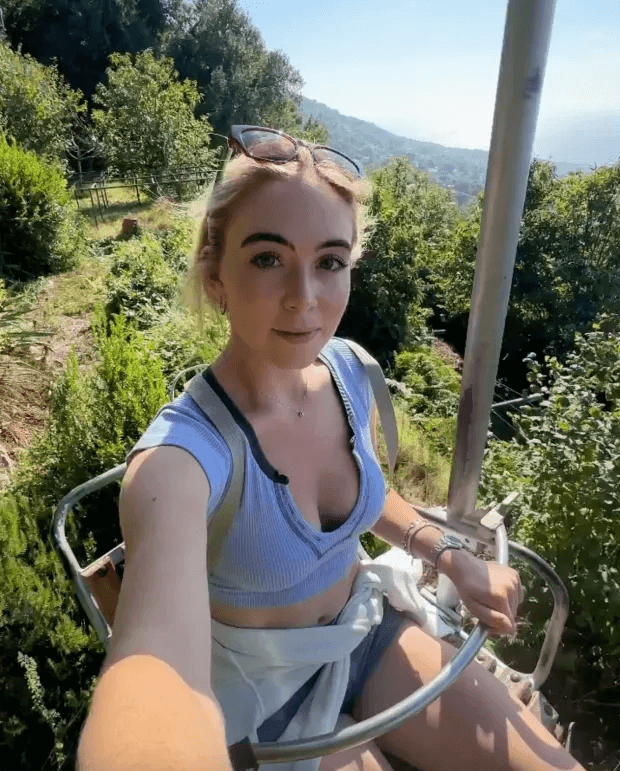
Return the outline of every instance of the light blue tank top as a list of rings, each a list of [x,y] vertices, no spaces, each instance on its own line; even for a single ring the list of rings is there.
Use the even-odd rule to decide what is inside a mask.
[[[306,600],[330,587],[346,575],[357,557],[358,537],[371,528],[380,516],[385,500],[385,480],[372,446],[369,421],[372,393],[364,367],[344,340],[333,337],[318,356],[328,368],[340,394],[349,425],[352,453],[359,470],[360,486],[357,502],[346,521],[330,532],[318,531],[304,519],[291,494],[287,478],[272,467],[262,452],[252,427],[208,370],[202,374],[225,404],[242,430],[246,444],[245,482],[241,507],[224,542],[218,567],[209,574],[209,593],[212,598],[228,605],[242,607],[261,607],[284,606]],[[162,408],[127,457],[127,463],[138,451],[160,445],[175,445],[191,453],[203,469],[209,481],[211,493],[206,512],[209,519],[225,493],[232,469],[231,455],[223,438],[186,391],[171,403]]]

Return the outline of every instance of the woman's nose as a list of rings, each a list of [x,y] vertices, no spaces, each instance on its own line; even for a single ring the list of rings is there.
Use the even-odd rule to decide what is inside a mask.
[[[298,267],[291,270],[287,278],[287,283],[284,301],[286,306],[298,309],[306,309],[314,306],[317,301],[318,286],[313,272],[303,267]]]

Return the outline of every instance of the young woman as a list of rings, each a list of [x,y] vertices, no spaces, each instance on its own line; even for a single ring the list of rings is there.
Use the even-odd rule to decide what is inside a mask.
[[[230,144],[239,152],[212,193],[189,281],[199,305],[203,297],[229,317],[231,333],[224,351],[204,374],[248,439],[244,498],[214,571],[206,565],[207,521],[224,495],[231,468],[230,453],[221,436],[186,392],[160,413],[130,453],[119,506],[128,556],[112,639],[80,743],[79,769],[198,769],[212,771],[230,768],[226,748],[239,726],[252,725],[260,742],[281,739],[321,676],[319,667],[277,709],[267,682],[238,675],[239,695],[227,700],[216,670],[224,639],[239,655],[248,634],[263,641],[253,652],[260,668],[262,652],[288,631],[302,635],[309,647],[356,616],[360,582],[357,539],[367,530],[432,562],[454,582],[466,607],[498,635],[513,633],[522,590],[517,571],[443,545],[441,529],[423,520],[393,489],[387,492],[376,454],[375,409],[365,370],[345,342],[334,337],[349,298],[351,272],[371,223],[364,202],[371,188],[350,158],[312,147],[267,130],[233,127]],[[582,768],[494,676],[474,662],[457,681],[423,712],[373,742],[314,761],[320,771],[389,769],[383,750],[427,771],[466,769],[578,769]],[[373,607],[363,638],[351,653],[340,724],[364,720],[405,698],[433,678],[454,654],[454,647],[428,633],[414,620],[385,601]]]

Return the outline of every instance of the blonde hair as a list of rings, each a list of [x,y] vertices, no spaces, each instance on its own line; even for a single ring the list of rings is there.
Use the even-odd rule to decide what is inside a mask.
[[[326,182],[354,209],[353,245],[351,259],[353,265],[360,258],[377,220],[370,213],[366,201],[371,197],[373,186],[368,178],[352,179],[335,164],[323,161],[316,165],[308,148],[301,147],[297,160],[282,164],[254,160],[242,153],[228,163],[222,181],[217,184],[212,183],[206,193],[195,205],[202,206],[207,198],[207,207],[201,222],[193,252],[193,258],[184,282],[183,297],[188,309],[197,316],[200,330],[204,329],[204,313],[205,305],[215,316],[216,308],[214,301],[208,296],[203,283],[205,273],[220,263],[223,256],[226,232],[235,210],[251,195],[270,182],[313,174],[316,179]]]

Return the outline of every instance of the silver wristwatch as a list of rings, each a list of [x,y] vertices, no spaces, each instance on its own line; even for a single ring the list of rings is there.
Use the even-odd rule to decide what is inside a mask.
[[[434,568],[437,569],[437,562],[440,555],[445,549],[465,549],[469,551],[465,545],[456,537],[448,533],[444,533],[438,542],[433,547],[430,554],[434,565]]]

